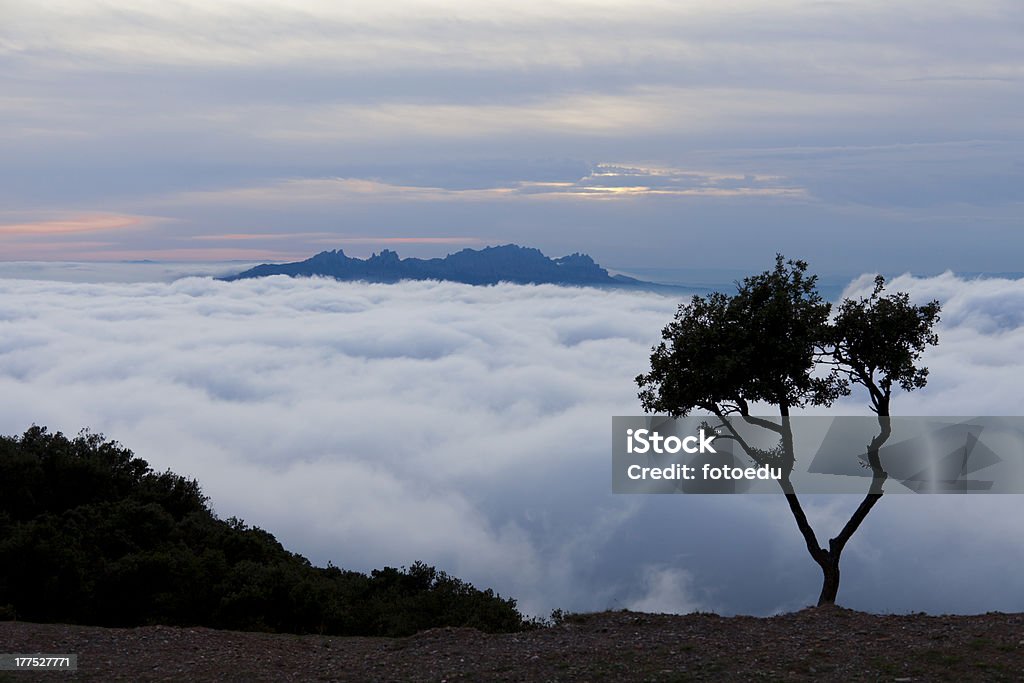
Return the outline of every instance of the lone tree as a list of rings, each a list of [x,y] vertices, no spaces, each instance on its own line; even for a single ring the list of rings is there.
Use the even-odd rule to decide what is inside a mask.
[[[718,416],[725,431],[719,438],[733,439],[756,464],[781,468],[783,475],[779,482],[809,552],[824,574],[818,605],[835,603],[839,585],[839,562],[843,549],[881,496],[886,475],[877,453],[889,436],[889,405],[894,385],[908,391],[925,386],[927,369],[916,366],[926,346],[938,343],[933,328],[938,319],[939,303],[914,306],[905,292],[883,297],[884,279],[878,277],[871,297],[843,301],[834,320],[830,320],[832,306],[816,291],[817,276],[807,274],[807,262],[786,260],[777,254],[775,269],[742,280],[735,295],[713,293],[680,306],[674,319],[662,330],[663,341],[652,349],[650,373],[636,377],[644,410],[681,418],[696,409]],[[867,447],[873,476],[870,490],[838,535],[821,547],[789,478],[795,461],[790,411],[810,406],[828,406],[851,391],[851,384],[865,387],[879,421],[879,432]],[[752,447],[728,418],[735,418],[776,433],[779,446],[769,450]],[[780,422],[750,414],[752,404],[768,404],[777,408]]]

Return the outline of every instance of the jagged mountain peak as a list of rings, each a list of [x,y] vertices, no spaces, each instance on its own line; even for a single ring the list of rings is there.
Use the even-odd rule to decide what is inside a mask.
[[[374,282],[394,282],[407,279],[419,280],[428,279],[446,280],[478,285],[508,282],[524,284],[607,285],[623,285],[623,278],[611,276],[588,255],[578,252],[558,258],[549,258],[538,249],[514,244],[505,244],[478,249],[466,248],[442,258],[425,259],[400,257],[394,250],[384,249],[366,259],[348,257],[341,249],[321,252],[303,261],[280,264],[264,264],[224,279],[233,280],[280,274],[295,276],[327,276],[342,280],[358,280]]]

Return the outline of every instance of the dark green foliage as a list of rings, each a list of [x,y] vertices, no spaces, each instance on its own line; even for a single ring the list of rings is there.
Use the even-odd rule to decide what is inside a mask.
[[[820,349],[826,337],[831,306],[816,290],[816,276],[806,274],[807,262],[786,260],[779,254],[774,269],[744,279],[733,297],[716,292],[706,297],[694,297],[690,303],[680,306],[675,319],[663,329],[663,342],[652,350],[650,373],[636,377],[644,410],[680,417],[697,408],[711,412],[747,414],[748,404],[761,401],[778,406],[784,415],[792,408],[830,404],[845,389],[834,372],[824,377],[814,375]]]
[[[491,632],[520,630],[533,626],[517,611],[515,601],[476,588],[427,565],[415,563],[407,569],[384,568],[367,575],[334,567],[314,568],[305,557],[286,551],[271,534],[234,518],[219,520],[210,510],[197,482],[168,472],[158,474],[126,448],[87,431],[72,439],[33,425],[22,437],[0,437],[0,617],[31,621],[123,626],[151,624],[202,625],[221,628],[327,634],[400,636],[438,626],[470,626]]]
[[[837,366],[850,382],[861,385],[867,389],[875,412],[887,416],[891,392],[894,384],[907,391],[925,387],[929,369],[917,365],[926,347],[938,343],[938,337],[933,328],[939,319],[940,305],[934,300],[921,306],[910,304],[908,293],[902,292],[883,296],[885,279],[877,275],[873,292],[869,297],[843,301],[830,331],[829,340]]]

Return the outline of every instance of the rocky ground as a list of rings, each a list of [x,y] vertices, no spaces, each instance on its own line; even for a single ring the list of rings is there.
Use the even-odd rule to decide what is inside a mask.
[[[153,627],[121,629],[0,621],[0,653],[78,653],[79,671],[42,673],[0,672],[0,683],[27,680],[116,681],[594,681],[735,681],[1019,681],[1024,680],[1024,615],[995,613],[976,616],[872,615],[836,608],[820,608],[770,618],[724,617],[701,614],[678,616],[615,612],[570,616],[557,626],[519,634],[487,635],[471,629],[436,629],[403,639],[329,637],[229,632],[200,628]]]

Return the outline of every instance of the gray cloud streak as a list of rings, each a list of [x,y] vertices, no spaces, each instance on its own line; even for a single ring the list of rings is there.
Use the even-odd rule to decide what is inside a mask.
[[[806,244],[819,263],[838,250],[856,271],[894,268],[870,249],[845,243],[856,232],[888,236],[888,259],[905,269],[1010,270],[976,245],[975,234],[1019,247],[1022,54],[1019,49],[1020,8],[1013,2],[820,3],[800,0],[674,3],[526,2],[507,8],[461,0],[350,6],[338,3],[44,2],[7,1],[0,51],[5,81],[0,101],[0,200],[27,220],[44,220],[51,211],[172,216],[180,221],[149,233],[77,245],[46,237],[45,245],[0,244],[11,258],[137,257],[185,258],[182,241],[194,236],[257,231],[305,233],[331,231],[350,237],[393,235],[396,227],[418,235],[438,234],[447,225],[487,242],[520,241],[542,248],[630,256],[616,265],[668,265],[666,254],[683,253],[695,235],[738,229],[737,251],[712,266],[759,264],[777,249]],[[772,177],[800,191],[776,201],[753,203],[741,193],[694,197],[649,193],[616,210],[573,204],[542,211],[510,210],[498,197],[479,197],[469,206],[461,194],[424,212],[395,210],[390,200],[264,213],[245,203],[168,206],[169,199],[336,178],[447,190],[575,183],[601,164],[656,166],[720,175]],[[633,249],[632,238],[659,246],[656,256]]]

